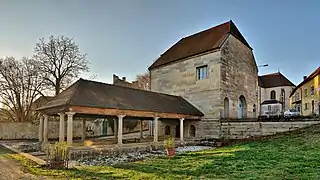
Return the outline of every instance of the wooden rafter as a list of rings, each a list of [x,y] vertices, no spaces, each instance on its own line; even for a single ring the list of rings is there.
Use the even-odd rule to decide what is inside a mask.
[[[147,111],[128,110],[114,109],[92,107],[72,106],[70,106],[69,109],[70,112],[73,112],[81,114],[85,114],[104,115],[111,115],[115,116],[119,115],[123,115],[135,117],[147,117],[151,118],[155,117],[173,119],[178,119],[182,118],[189,119],[200,119],[200,117],[198,116],[182,114],[170,113],[149,112]]]

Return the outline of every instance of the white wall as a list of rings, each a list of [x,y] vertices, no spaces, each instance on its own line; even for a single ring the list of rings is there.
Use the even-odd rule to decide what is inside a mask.
[[[273,89],[276,93],[276,100],[280,101],[281,91],[282,87],[285,91],[285,106],[284,111],[290,109],[290,101],[289,97],[291,92],[294,87],[292,86],[278,86],[280,87],[265,88],[261,88],[261,103],[266,100],[270,100],[270,93]]]

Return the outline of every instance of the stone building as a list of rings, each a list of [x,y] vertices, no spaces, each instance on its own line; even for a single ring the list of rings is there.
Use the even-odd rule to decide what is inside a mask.
[[[281,115],[286,110],[290,109],[290,101],[289,97],[292,91],[295,87],[296,86],[281,73],[277,71],[277,73],[268,74],[261,76],[259,76],[259,84],[258,99],[260,106],[259,115],[264,114],[262,115],[269,114],[276,114],[274,113],[276,112],[271,113],[271,112],[267,110],[270,109],[271,111],[271,107],[275,104],[279,104],[283,107],[278,108],[279,112],[276,113]],[[261,110],[263,106],[267,106],[266,110],[270,113],[265,113],[265,111],[262,112]]]
[[[232,119],[254,118],[258,115],[255,113],[258,102],[257,92],[258,90],[258,70],[252,50],[250,46],[232,21],[230,21],[197,33],[183,38],[162,54],[149,68],[151,80],[151,91],[181,96],[203,112],[204,116],[201,121],[190,121],[185,126],[185,136],[208,137],[217,137],[220,132],[219,119],[225,118]],[[171,123],[165,122],[160,123],[160,128],[164,134],[174,134],[179,137],[179,121],[171,121]]]
[[[320,115],[320,67],[318,67],[315,71],[308,76],[304,76],[304,80],[294,89],[290,95],[290,99],[291,107],[297,110],[304,116],[316,115]]]

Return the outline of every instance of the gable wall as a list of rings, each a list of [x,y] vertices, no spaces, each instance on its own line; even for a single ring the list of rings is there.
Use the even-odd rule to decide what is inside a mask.
[[[290,99],[289,97],[294,87],[292,86],[281,86],[279,87],[265,88],[261,88],[261,103],[266,100],[270,100],[271,97],[270,96],[271,91],[274,90],[276,93],[276,100],[280,101],[281,91],[282,87],[285,91],[285,104],[284,111],[290,109]]]
[[[221,49],[221,88],[221,111],[223,111],[224,98],[227,97],[229,100],[229,118],[237,118],[238,106],[239,97],[242,95],[245,97],[247,105],[247,117],[252,118],[258,114],[258,113],[253,113],[253,105],[257,106],[256,107],[256,112],[257,112],[258,102],[258,75],[254,57],[251,49],[246,46],[236,38],[232,35],[229,36],[223,45]]]

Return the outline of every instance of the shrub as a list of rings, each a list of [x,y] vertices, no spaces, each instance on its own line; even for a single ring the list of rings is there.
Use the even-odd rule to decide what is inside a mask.
[[[166,140],[164,140],[164,145],[166,149],[174,149],[175,147],[175,141],[173,137],[171,137]]]
[[[68,147],[66,142],[57,142],[54,144],[50,144],[47,149],[47,156],[48,160],[47,161],[49,167],[54,168],[63,168],[67,167],[68,159]]]

